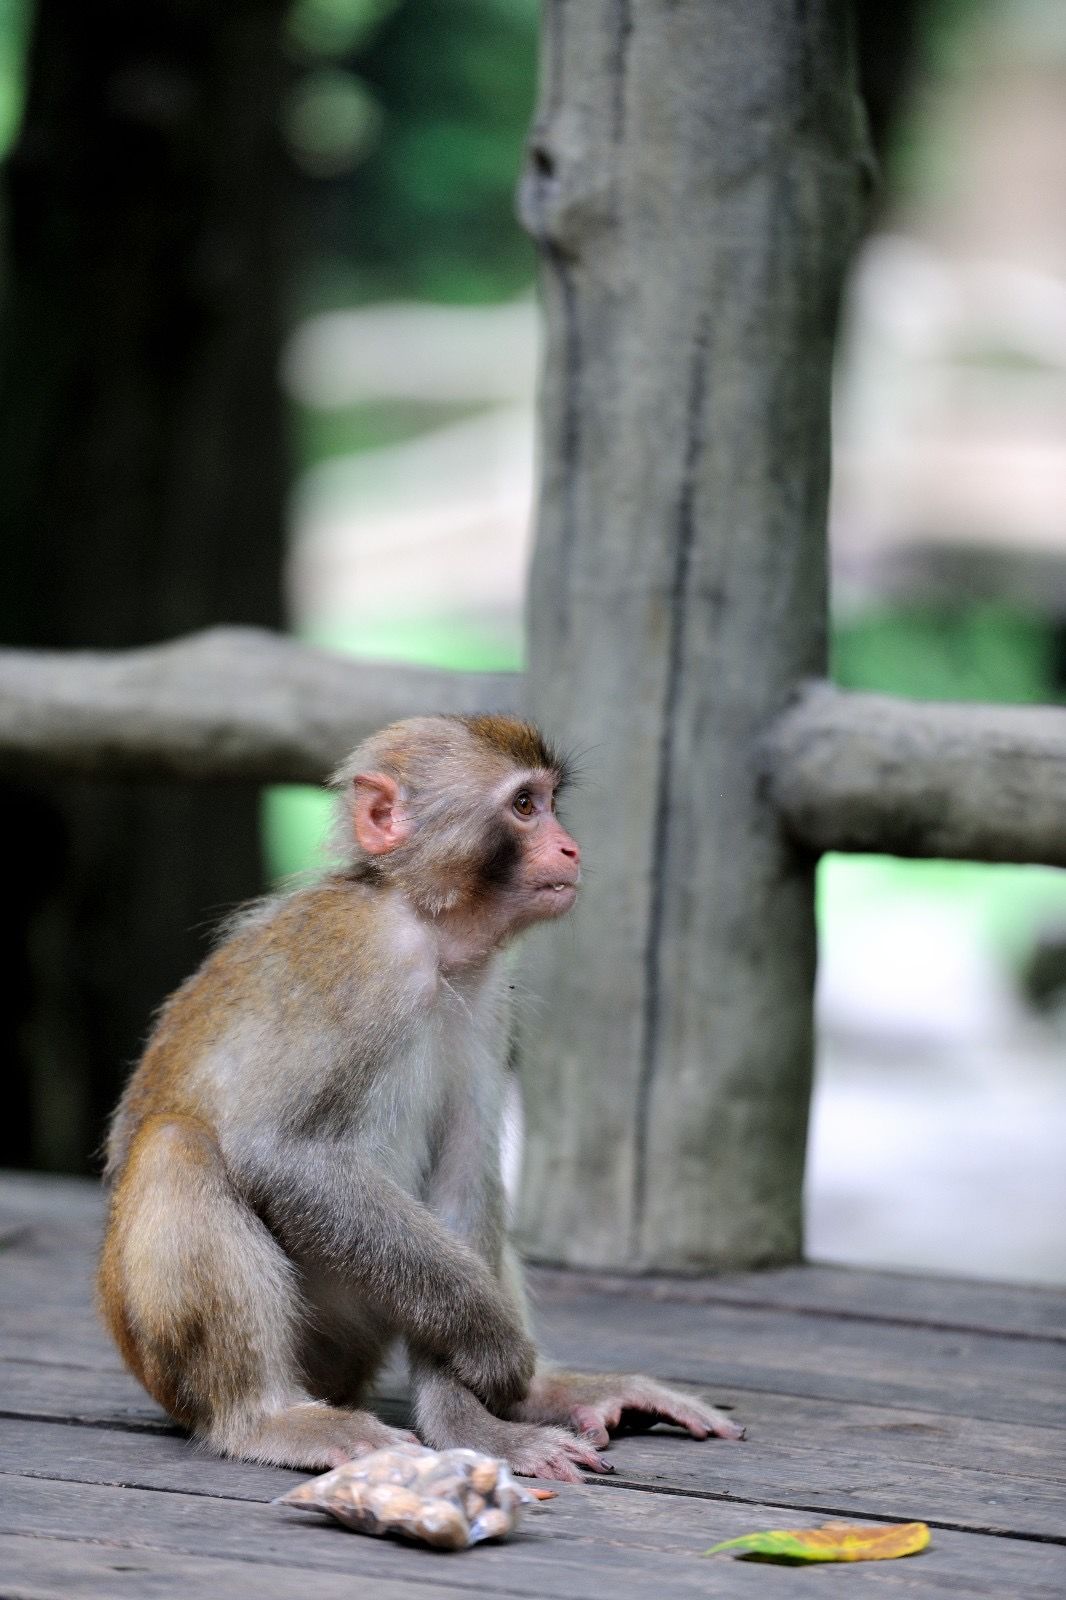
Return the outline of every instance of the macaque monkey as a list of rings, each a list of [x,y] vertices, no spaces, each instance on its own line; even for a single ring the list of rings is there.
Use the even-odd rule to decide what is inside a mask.
[[[109,1216],[98,1281],[104,1314],[127,1365],[163,1407],[219,1453],[254,1461],[319,1470],[404,1437],[361,1406],[390,1345],[402,1338],[409,1354],[417,1435],[432,1447],[470,1446],[504,1458],[521,1474],[576,1481],[579,1469],[610,1471],[600,1454],[614,1426],[669,1420],[697,1436],[739,1437],[741,1429],[700,1400],[641,1377],[580,1376],[541,1367],[526,1322],[519,1269],[506,1241],[498,1136],[506,1078],[506,990],[500,948],[524,927],[565,913],[578,896],[580,851],[555,814],[565,766],[532,726],[505,716],[428,717],[401,722],[366,740],[335,775],[345,864],[310,887],[245,910],[204,965],[165,1005],[117,1109],[108,1143]]]

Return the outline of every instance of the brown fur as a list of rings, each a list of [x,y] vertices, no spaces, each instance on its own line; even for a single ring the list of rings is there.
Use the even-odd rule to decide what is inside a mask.
[[[565,763],[534,725],[506,715],[481,714],[466,717],[461,719],[478,740],[502,756],[516,769],[542,769],[554,772],[561,781],[564,775]]]
[[[218,1228],[204,1229],[205,1220],[228,1216],[228,1228],[244,1231],[243,1253],[259,1274],[275,1272],[284,1277],[288,1271],[271,1239],[233,1193],[209,1132],[193,1120],[152,1116],[140,1124],[128,1155],[125,1180],[116,1194],[101,1264],[100,1290],[105,1316],[126,1362],[155,1399],[177,1419],[191,1428],[236,1405],[264,1379],[265,1353],[257,1349],[240,1302],[241,1284],[218,1270]],[[139,1252],[151,1255],[148,1262],[141,1260],[136,1287],[131,1282],[131,1233],[140,1228]],[[152,1222],[145,1219],[155,1189],[166,1189],[166,1211]],[[184,1280],[179,1300],[173,1294],[173,1278],[180,1273]]]
[[[520,1277],[504,1239],[498,1139],[506,1072],[504,944],[526,925],[564,910],[576,894],[579,851],[553,815],[560,765],[535,728],[507,717],[435,718],[399,723],[366,741],[336,776],[344,854],[338,871],[299,893],[252,907],[233,921],[223,943],[165,1005],[114,1118],[108,1149],[109,1219],[98,1279],[102,1311],[125,1361],[159,1403],[216,1449],[235,1456],[302,1467],[323,1467],[398,1437],[360,1405],[392,1340],[402,1336],[411,1354],[419,1425],[428,1443],[470,1443],[506,1456],[520,1470],[566,1476],[597,1462],[596,1450],[555,1425],[574,1421],[565,1381],[546,1390],[524,1322]],[[579,1403],[610,1408],[616,1398],[580,1379]],[[530,814],[514,810],[515,794],[532,796]]]

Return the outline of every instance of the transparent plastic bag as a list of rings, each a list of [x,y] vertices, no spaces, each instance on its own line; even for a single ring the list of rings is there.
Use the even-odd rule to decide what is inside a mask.
[[[402,1444],[364,1456],[297,1486],[274,1503],[305,1509],[325,1511],[353,1530],[376,1536],[399,1535],[444,1550],[465,1549],[485,1540],[504,1538],[514,1529],[520,1509],[542,1497],[517,1483],[505,1462],[469,1449],[458,1448],[439,1452],[414,1444]]]

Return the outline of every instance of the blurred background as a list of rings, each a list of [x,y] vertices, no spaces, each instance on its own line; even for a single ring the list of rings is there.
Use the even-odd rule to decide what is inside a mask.
[[[531,528],[538,331],[531,248],[514,219],[512,197],[536,83],[536,0],[250,0],[125,3],[0,0],[0,143],[4,157],[0,331],[0,639],[50,648],[134,646],[221,621],[283,625],[303,639],[370,656],[470,668],[519,668],[523,659],[522,599]],[[833,674],[841,685],[932,698],[1060,702],[1066,690],[1066,10],[1060,0],[859,0],[859,54],[883,183],[848,289],[837,376],[832,510]],[[808,1250],[812,1258],[1066,1283],[1066,875],[1053,870],[831,856],[820,866],[820,1050],[808,1185]],[[315,791],[3,784],[0,805],[10,855],[7,1039],[14,1107],[0,1134],[0,1161],[63,1170],[93,1170],[104,1121],[154,1008],[199,958],[211,922],[231,904],[314,863],[326,819]]]

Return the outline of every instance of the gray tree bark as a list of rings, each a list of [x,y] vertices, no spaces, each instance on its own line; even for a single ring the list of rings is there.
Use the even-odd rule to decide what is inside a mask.
[[[1066,710],[1060,708],[914,702],[890,696],[842,692],[827,684],[811,685],[775,725],[766,740],[765,763],[770,796],[791,836],[807,849],[890,853],[902,856],[1066,865]]]
[[[31,776],[191,780],[201,782],[321,782],[363,737],[392,721],[415,714],[515,710],[522,682],[515,674],[461,673],[365,661],[304,645],[260,629],[217,628],[192,637],[130,651],[33,652],[0,650],[0,771]]]
[[[782,836],[758,769],[758,738],[799,682],[825,668],[825,507],[828,471],[830,365],[841,275],[860,219],[865,153],[845,0],[547,0],[539,100],[521,192],[522,215],[540,250],[548,335],[542,402],[539,531],[529,593],[529,706],[551,734],[583,756],[588,780],[573,796],[569,814],[585,849],[589,878],[572,925],[530,950],[531,986],[545,1000],[524,1025],[519,1055],[530,1131],[518,1231],[533,1258],[588,1267],[693,1271],[791,1260],[801,1252],[801,1191],[810,1078],[814,957],[813,858]]]
[[[378,663],[309,647],[262,629],[221,628],[131,652],[0,650],[0,770],[6,776],[210,782],[321,782],[361,738],[392,720],[430,712],[523,711],[525,682],[519,674],[462,672]],[[1064,708],[923,702],[844,691],[812,681],[762,730],[756,758],[770,801],[790,838],[806,851],[884,852],[910,856],[1066,865],[1066,712]]]

